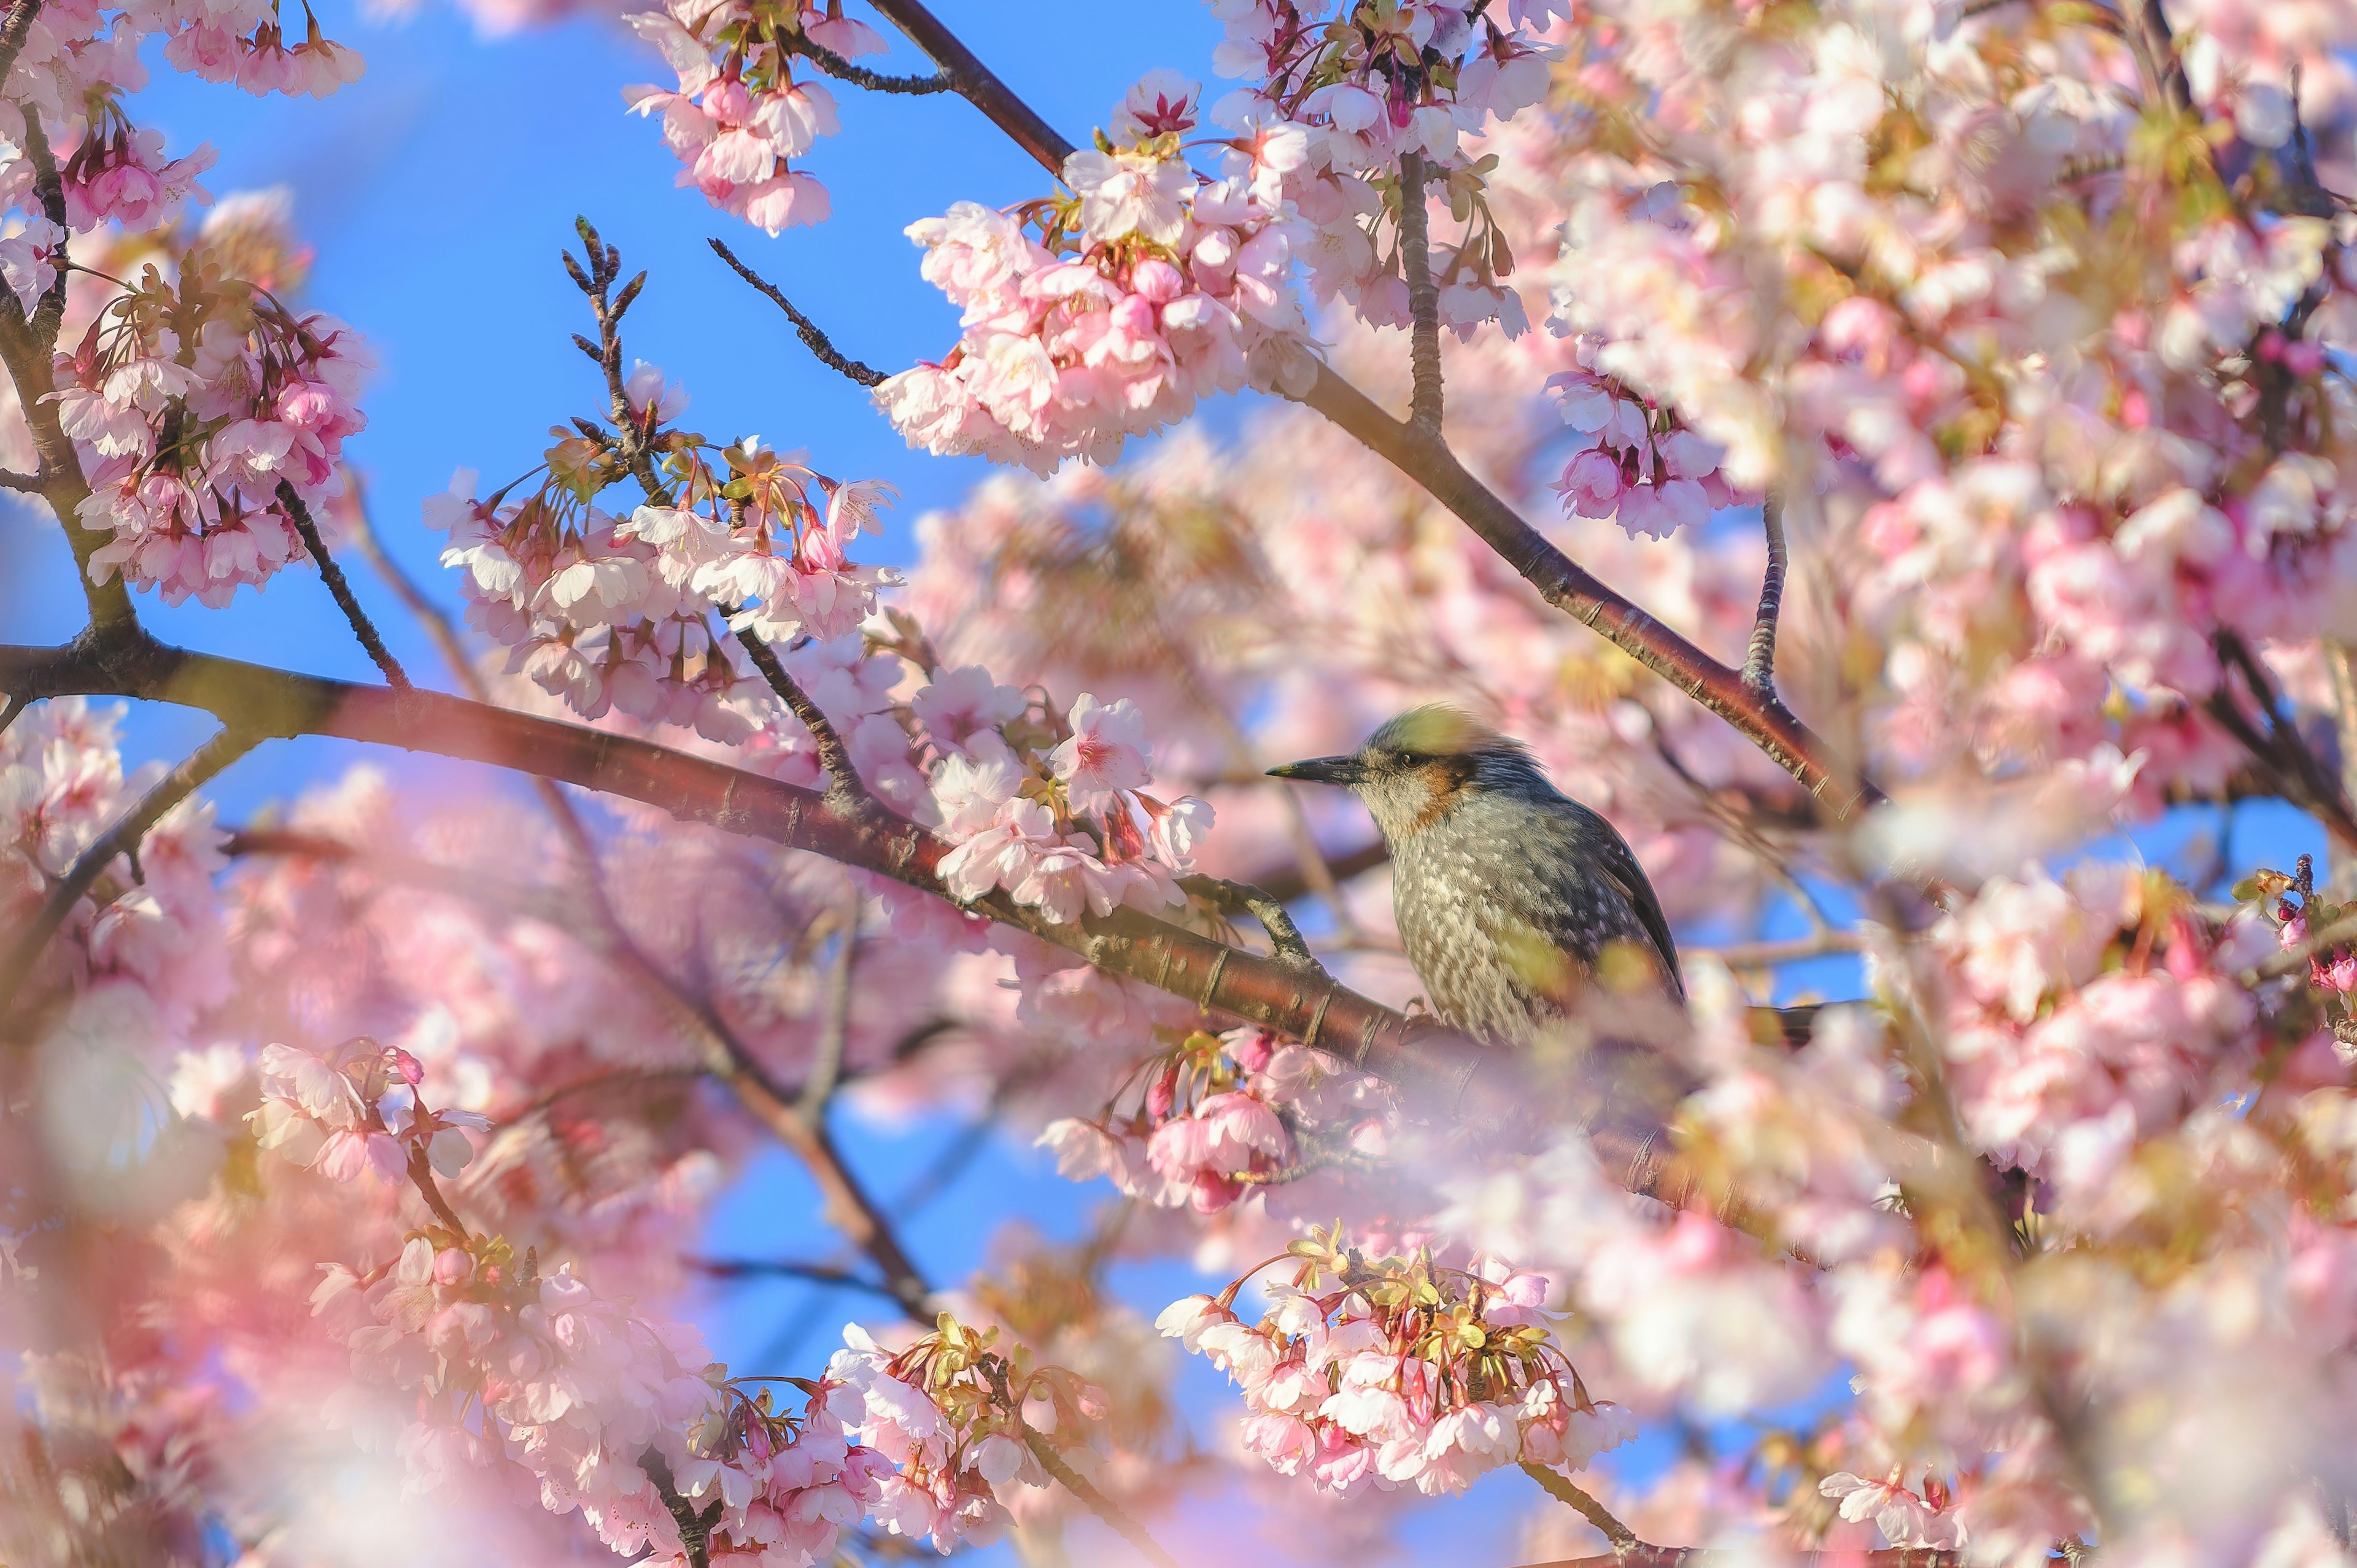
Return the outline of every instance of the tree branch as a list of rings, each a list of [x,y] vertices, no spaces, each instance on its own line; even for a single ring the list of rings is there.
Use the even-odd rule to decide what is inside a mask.
[[[775,1278],[795,1279],[861,1291],[897,1301],[890,1287],[849,1270],[829,1265],[786,1260],[752,1260],[698,1258],[686,1259],[687,1266],[697,1273],[721,1280]]]
[[[773,647],[749,629],[736,632],[736,638],[769,686],[812,735],[819,759],[828,775],[827,797],[855,815],[890,816],[869,792],[857,772],[847,746],[824,713],[785,670]]]
[[[152,787],[113,828],[84,850],[48,895],[42,907],[0,961],[0,1018],[15,1008],[23,986],[42,952],[74,908],[119,854],[135,855],[141,842],[158,819],[257,744],[264,735],[226,722],[223,727]]]
[[[1593,628],[1729,724],[1789,772],[1839,821],[1881,800],[1881,793],[1787,710],[1760,702],[1734,671],[1710,657],[1572,562],[1469,474],[1437,434],[1391,417],[1350,382],[1321,362],[1315,383],[1300,399],[1422,485],[1555,605]],[[957,91],[1058,177],[1072,148],[915,0],[873,0],[875,6],[953,76]]]
[[[1743,685],[1762,702],[1781,705],[1774,685],[1774,660],[1782,593],[1787,572],[1788,556],[1781,492],[1770,489],[1762,501],[1762,521],[1768,556],[1753,632],[1740,678]]]
[[[2241,671],[2267,725],[2265,735],[2242,713],[2224,672],[2203,705],[2212,717],[2261,762],[2272,764],[2287,788],[2286,793],[2312,811],[2329,832],[2345,846],[2357,846],[2357,815],[2337,780],[2328,774],[2285,711],[2267,671],[2240,636],[2228,629],[2214,633],[2214,642],[2222,665]]]
[[[1762,1562],[1761,1554],[1747,1549],[1706,1549],[1660,1547],[1640,1543],[1625,1552],[1529,1564],[1524,1568],[1737,1568]],[[1773,1555],[1769,1561],[1828,1568],[1964,1568],[1967,1560],[1962,1552],[1923,1548],[1890,1548],[1871,1551],[1825,1550]]]
[[[1075,148],[998,79],[954,35],[916,0],[871,0],[874,9],[892,22],[938,66],[958,93],[978,108],[1028,154],[1060,178],[1063,164]]]
[[[1139,1523],[1118,1507],[1110,1498],[1071,1466],[1039,1432],[1026,1425],[1023,1429],[1024,1442],[1044,1470],[1158,1568],[1178,1568],[1177,1562]]]
[[[1661,1551],[1643,1543],[1598,1499],[1556,1471],[1524,1459],[1518,1466],[1554,1498],[1578,1511],[1610,1541],[1617,1555],[1624,1558],[1632,1551]]]
[[[307,508],[289,480],[281,479],[276,489],[277,499],[294,523],[305,545],[318,566],[326,585],[366,652],[393,688],[409,689],[412,683],[360,604],[340,566],[332,558]]]
[[[1250,913],[1263,925],[1277,958],[1326,977],[1327,973],[1302,937],[1282,903],[1256,886],[1197,874],[1178,879],[1182,889],[1229,913]]]
[[[707,243],[738,275],[775,303],[790,319],[802,341],[820,362],[865,388],[872,388],[887,379],[885,373],[840,353],[825,332],[791,303],[781,291],[754,272],[718,238],[711,238]]]
[[[1425,193],[1429,172],[1420,153],[1402,154],[1398,168],[1399,239],[1410,303],[1412,388],[1410,424],[1437,438],[1442,426],[1443,386],[1439,340],[1438,290],[1431,273],[1428,239],[1428,212]]]
[[[847,1039],[853,978],[863,902],[856,886],[847,900],[844,930],[827,976],[824,1012],[813,1050],[812,1066],[794,1106],[804,1122],[815,1126],[823,1124],[827,1104],[839,1082]]]
[[[37,495],[42,493],[43,480],[37,475],[29,475],[10,471],[0,470],[0,489]]]
[[[42,9],[43,0],[16,0],[8,8],[5,20],[0,22],[0,90],[5,90],[6,80],[27,41],[30,27]],[[27,111],[25,115],[28,123],[33,119],[33,114]]]
[[[892,94],[920,96],[955,91],[956,83],[946,71],[930,76],[891,76],[863,67],[821,45],[805,33],[785,40],[790,51],[812,61],[825,74],[866,90]]]

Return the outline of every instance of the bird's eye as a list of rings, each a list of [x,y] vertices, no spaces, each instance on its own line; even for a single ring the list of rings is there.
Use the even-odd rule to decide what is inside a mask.
[[[1423,755],[1409,751],[1404,751],[1397,754],[1399,763],[1404,767],[1416,767],[1426,760]]]

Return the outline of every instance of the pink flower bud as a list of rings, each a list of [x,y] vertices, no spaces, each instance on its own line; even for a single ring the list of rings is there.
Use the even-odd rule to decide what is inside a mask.
[[[476,1261],[467,1249],[454,1247],[444,1249],[436,1254],[434,1263],[434,1277],[436,1283],[453,1287],[463,1283],[473,1275]]]
[[[1158,258],[1150,258],[1138,263],[1133,271],[1131,285],[1135,293],[1158,305],[1168,304],[1187,291],[1186,278],[1175,265]]]

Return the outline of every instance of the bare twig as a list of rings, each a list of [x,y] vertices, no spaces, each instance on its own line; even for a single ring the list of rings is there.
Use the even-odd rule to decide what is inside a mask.
[[[1782,496],[1777,489],[1768,490],[1762,502],[1762,521],[1767,550],[1767,560],[1753,631],[1740,677],[1742,684],[1763,702],[1781,705],[1774,685],[1774,663],[1780,612],[1788,561]]]
[[[1141,1524],[1118,1507],[1108,1496],[1072,1468],[1041,1434],[1027,1425],[1022,1432],[1025,1443],[1044,1470],[1158,1568],[1178,1568],[1176,1559],[1151,1536]]]
[[[1428,240],[1428,213],[1426,199],[1428,167],[1419,153],[1402,154],[1398,169],[1399,240],[1410,304],[1412,389],[1410,424],[1437,437],[1442,425],[1443,385],[1439,339],[1438,290],[1431,271]]]
[[[922,96],[954,91],[957,84],[946,70],[929,76],[891,76],[862,67],[820,44],[804,33],[788,38],[785,45],[791,51],[811,60],[826,74],[868,91],[900,95]]]
[[[1734,944],[1716,949],[1690,949],[1690,957],[1715,957],[1731,968],[1764,968],[1824,956],[1858,952],[1864,947],[1861,933],[1830,928],[1802,938]]]
[[[14,1008],[23,986],[41,953],[73,908],[119,855],[136,855],[139,844],[157,820],[264,739],[260,733],[226,725],[158,781],[110,830],[82,852],[48,893],[40,909],[16,938],[0,964],[0,1017]]]
[[[807,1124],[820,1124],[841,1076],[847,1036],[862,900],[856,886],[849,892],[840,940],[827,975],[824,1011],[813,1049],[812,1065],[796,1103],[796,1112]]]
[[[1518,1466],[1553,1497],[1576,1509],[1606,1535],[1619,1555],[1624,1556],[1632,1550],[1655,1550],[1640,1541],[1631,1530],[1614,1516],[1600,1501],[1556,1471],[1525,1459]]]
[[[696,1273],[715,1279],[732,1280],[771,1278],[796,1279],[865,1292],[891,1300],[897,1299],[888,1286],[853,1271],[831,1265],[788,1260],[752,1260],[698,1258],[686,1259],[687,1266]]]
[[[713,237],[707,243],[737,274],[777,305],[790,319],[802,341],[820,362],[865,388],[872,388],[887,379],[885,373],[841,353],[823,330],[794,306],[780,290],[750,269],[720,240]]]
[[[888,814],[869,791],[856,771],[847,746],[822,710],[789,674],[770,645],[748,628],[736,633],[737,639],[770,688],[812,735],[820,763],[829,774],[827,796],[856,814]]]
[[[1248,912],[1261,923],[1269,937],[1276,956],[1285,961],[1302,966],[1323,977],[1328,974],[1302,937],[1282,904],[1261,888],[1246,884],[1199,875],[1179,878],[1181,888],[1227,913]]]
[[[2263,735],[2242,712],[2223,674],[2206,702],[2204,708],[2259,761],[2272,764],[2288,787],[2287,793],[2315,812],[2328,831],[2346,846],[2357,847],[2357,815],[2340,781],[2326,771],[2287,714],[2267,671],[2240,636],[2228,629],[2215,633],[2214,642],[2223,665],[2241,671],[2267,725]]]
[[[383,673],[389,684],[399,689],[409,689],[412,683],[355,596],[340,566],[332,558],[307,508],[289,480],[280,480],[275,494],[317,566],[328,589],[367,653]]]

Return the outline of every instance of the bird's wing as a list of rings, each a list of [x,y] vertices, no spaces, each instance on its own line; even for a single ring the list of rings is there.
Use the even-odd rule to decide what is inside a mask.
[[[1598,866],[1622,890],[1661,958],[1667,984],[1681,1001],[1684,996],[1682,975],[1671,928],[1650,880],[1623,838],[1599,817]]]

